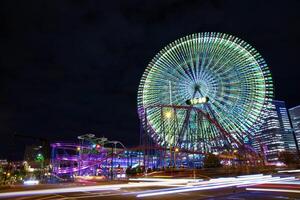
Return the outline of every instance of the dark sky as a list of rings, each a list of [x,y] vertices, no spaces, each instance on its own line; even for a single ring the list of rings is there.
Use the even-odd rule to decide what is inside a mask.
[[[139,141],[139,124],[136,112],[136,98],[139,81],[145,68],[154,55],[167,44],[183,36],[197,32],[212,31],[228,33],[239,37],[254,46],[262,55],[270,67],[275,83],[276,99],[286,101],[288,107],[300,105],[299,51],[300,43],[300,1],[257,1],[205,0],[194,1],[182,0],[153,0],[149,1],[133,0],[87,1],[89,0],[59,1],[21,1],[7,0],[0,2],[0,130],[1,137],[0,146],[0,158],[22,158],[23,144],[30,141],[12,138],[13,133],[43,137],[53,140],[70,140],[81,134],[90,133],[122,141],[128,145],[136,145]]]

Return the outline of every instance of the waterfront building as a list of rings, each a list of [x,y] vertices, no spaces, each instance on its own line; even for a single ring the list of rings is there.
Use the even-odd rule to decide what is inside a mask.
[[[271,106],[270,104],[270,109],[264,119],[264,123],[259,130],[255,132],[255,137],[254,146],[258,151],[262,152],[267,162],[278,162],[280,152],[285,151],[296,151],[296,144],[287,109],[284,101],[273,100]]]
[[[291,120],[292,126],[294,133],[297,146],[298,150],[299,153],[300,139],[300,105],[297,106],[289,109],[290,118]]]

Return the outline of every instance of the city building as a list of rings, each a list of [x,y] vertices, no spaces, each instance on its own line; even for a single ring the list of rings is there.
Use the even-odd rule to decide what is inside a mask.
[[[272,104],[270,106],[270,110],[265,117],[264,122],[260,129],[255,133],[255,140],[253,146],[259,151],[263,153],[263,155],[268,162],[278,162],[279,158],[279,153],[283,151],[291,151],[295,152],[297,150],[294,136],[293,132],[286,107],[284,101],[273,100]]]
[[[300,105],[289,109],[290,118],[292,123],[293,130],[295,135],[296,142],[298,150],[299,152],[300,140]]]

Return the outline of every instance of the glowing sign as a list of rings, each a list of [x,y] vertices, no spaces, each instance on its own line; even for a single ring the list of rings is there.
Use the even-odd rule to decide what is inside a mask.
[[[196,98],[190,99],[186,101],[186,104],[190,105],[203,104],[208,102],[209,98],[207,97],[204,97],[200,98]]]
[[[25,182],[24,180],[24,185],[38,185],[39,183],[39,181],[37,180],[26,180]]]

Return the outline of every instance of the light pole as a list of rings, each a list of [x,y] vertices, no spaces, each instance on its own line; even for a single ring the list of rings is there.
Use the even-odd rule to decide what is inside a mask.
[[[177,165],[176,160],[176,153],[180,152],[179,151],[179,149],[177,146],[174,150],[174,168],[177,168],[176,163]]]
[[[168,130],[171,130],[172,126],[171,125],[171,121],[173,117],[173,114],[172,110],[168,110],[164,112],[164,118],[167,120],[168,124],[167,122],[168,126]],[[173,158],[172,153],[172,148],[173,148],[171,144],[170,145],[170,149],[169,147],[170,157],[169,165],[171,168],[172,164],[172,158],[173,160],[172,156]],[[175,144],[175,130],[174,132],[174,146]],[[170,102],[171,104],[171,100],[170,98]],[[170,97],[171,99],[171,94]],[[173,164],[174,166],[174,163]]]
[[[125,149],[127,148],[119,141],[111,141],[105,140],[103,143],[103,145],[108,144],[113,144],[111,147],[111,172],[110,177],[111,175],[111,180],[113,180],[113,168],[114,160],[113,162],[114,156],[114,152],[115,154],[117,144],[119,144]]]

